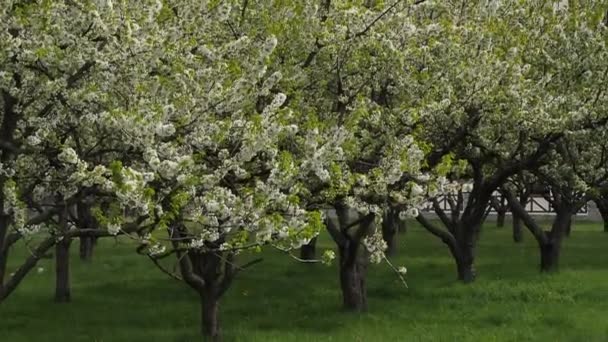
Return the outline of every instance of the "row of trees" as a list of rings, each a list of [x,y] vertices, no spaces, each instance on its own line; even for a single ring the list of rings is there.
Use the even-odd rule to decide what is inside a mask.
[[[218,301],[240,272],[258,261],[238,264],[239,253],[264,247],[277,248],[294,257],[294,251],[304,245],[303,257],[311,259],[316,235],[325,228],[336,244],[344,308],[357,311],[366,309],[365,271],[369,262],[389,262],[385,253],[400,219],[414,218],[447,245],[456,262],[458,278],[466,283],[475,280],[475,249],[494,191],[502,192],[516,215],[539,241],[542,271],[557,268],[561,241],[573,213],[591,198],[608,203],[606,142],[608,56],[604,1],[518,1],[417,1],[343,0],[295,1],[201,0],[83,1],[9,0],[0,10],[0,189],[0,301],[9,296],[42,256],[55,247],[58,301],[69,301],[69,250],[72,239],[80,238],[83,257],[90,256],[96,238],[126,234],[138,244],[137,252],[147,256],[156,267],[189,285],[200,297],[203,335],[219,337]],[[556,215],[551,231],[545,231],[521,206],[532,178],[550,190]],[[22,241],[32,252],[13,273],[6,269],[11,249]],[[431,200],[440,221],[430,220],[417,209]],[[446,213],[436,204],[439,196],[447,196],[452,210]],[[173,274],[165,265],[170,257],[178,264],[179,274]],[[473,184],[465,202],[462,185]],[[326,250],[322,259],[329,262],[334,252]],[[402,278],[406,268],[396,266],[396,275]]]

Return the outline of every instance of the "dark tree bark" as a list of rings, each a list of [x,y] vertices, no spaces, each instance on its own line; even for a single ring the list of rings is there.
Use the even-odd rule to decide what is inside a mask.
[[[550,240],[549,242],[540,244],[540,256],[541,254],[540,268],[542,272],[552,272],[557,271],[558,267],[559,260],[559,256],[561,251],[561,242]]]
[[[559,266],[559,260],[561,252],[562,242],[563,238],[566,234],[571,222],[571,215],[569,211],[560,213],[558,212],[554,220],[553,226],[551,231],[546,231],[545,234],[546,239],[539,243],[540,247],[541,257],[540,267],[542,272],[554,272],[558,270]]]
[[[68,302],[71,300],[70,279],[69,253],[71,241],[65,238],[55,245],[55,259],[56,263],[55,268],[56,277],[55,300],[57,302]]]
[[[604,228],[604,232],[608,233],[608,196],[603,196],[598,197],[594,200],[603,220]]]
[[[504,226],[507,210],[508,212],[508,205],[505,201],[504,197],[496,198],[498,197],[492,196],[492,197],[490,201],[490,205],[496,212],[496,227],[499,228],[503,228]]]
[[[5,276],[8,259],[9,246],[7,246],[6,241],[6,237],[8,229],[8,217],[2,214],[3,210],[2,200],[0,200],[0,292],[4,284],[4,280]]]
[[[405,220],[399,220],[398,223],[398,233],[404,234],[407,233],[408,228],[407,225],[407,221]]]
[[[519,243],[523,242],[523,232],[522,221],[518,214],[513,213],[512,218],[513,232],[512,237],[513,235],[513,241],[517,243]]]
[[[451,215],[447,215],[440,205],[437,199],[433,200],[433,209],[446,229],[439,228],[425,218],[421,213],[417,218],[424,228],[434,235],[438,237],[448,246],[456,264],[457,275],[457,279],[465,283],[470,283],[474,281],[476,277],[475,259],[476,247],[480,232],[481,227],[487,216],[490,210],[490,200],[495,188],[492,183],[482,184],[478,179],[477,187],[470,194],[463,212],[461,210],[464,204],[464,201],[461,192],[456,200],[448,198],[448,202],[450,206]]]
[[[502,209],[498,211],[497,212],[497,224],[496,222],[497,228],[503,228],[505,223],[506,213],[506,209]]]
[[[461,235],[461,242],[457,239],[456,235],[439,228],[427,219],[422,214],[417,217],[417,219],[420,224],[431,233],[441,239],[443,243],[447,245],[456,265],[457,279],[465,283],[469,283],[474,281],[476,277],[476,272],[474,264],[475,256],[475,246],[476,240],[474,235],[470,235],[465,239],[463,235]],[[456,232],[457,228],[453,228],[452,231]],[[462,232],[462,227],[457,230]]]
[[[520,215],[519,215],[513,210],[512,205],[509,204],[512,214],[513,234],[513,238],[514,242],[519,243],[523,242],[523,234],[522,219]],[[530,189],[526,188],[519,191],[518,198],[519,203],[524,209],[529,199],[529,195]]]
[[[90,205],[88,205],[82,201],[77,204],[77,214],[78,218],[79,228],[98,228],[98,225],[95,219],[91,213]],[[94,248],[96,246],[97,238],[90,236],[82,236],[78,239],[80,240],[79,251],[79,256],[81,261],[88,262],[92,261]]]
[[[562,241],[571,222],[572,215],[576,212],[579,204],[560,199],[555,201],[553,206],[556,213],[550,232],[543,230],[529,213],[527,213],[522,205],[512,193],[505,191],[514,212],[519,215],[525,225],[534,236],[539,246],[540,254],[540,268],[541,272],[553,272],[558,270]]]
[[[8,90],[4,89],[0,89],[0,94],[2,98],[2,106],[3,118],[0,127],[0,141],[7,144],[12,144],[14,137],[14,133],[17,127],[18,115],[16,108],[17,104],[17,99],[10,94]],[[9,291],[5,289],[5,276],[8,259],[8,253],[10,245],[7,241],[9,233],[9,228],[10,216],[5,213],[6,205],[4,195],[0,190],[0,302],[7,296]],[[2,144],[0,147],[0,163],[6,163],[14,158],[14,152]],[[4,175],[0,175],[0,188],[4,189],[7,179]],[[20,76],[15,74],[15,81],[20,85]]]
[[[382,223],[382,235],[384,240],[387,244],[387,249],[385,252],[387,256],[393,256],[396,254],[398,246],[398,236],[400,221],[397,212],[393,210],[389,210],[384,219]]]
[[[79,251],[80,260],[85,262],[89,262],[92,261],[94,247],[96,243],[96,242],[95,238],[91,237],[80,237],[79,240],[80,240]]]
[[[314,260],[316,257],[316,247],[317,237],[312,238],[309,243],[304,245],[300,248],[300,258],[303,260]]]
[[[476,243],[474,236],[471,235],[464,238],[464,240],[460,245],[460,258],[457,262],[458,272],[458,280],[459,280],[465,283],[469,283],[473,282],[476,278],[476,271],[474,263],[475,259]]]
[[[221,335],[219,319],[219,296],[215,295],[214,291],[204,291],[200,294],[201,316],[201,334],[206,337],[207,337],[212,341],[221,341]]]
[[[566,226],[565,232],[565,236],[568,237],[572,236],[571,235],[572,225],[572,217],[571,215]]]
[[[219,302],[222,292],[222,285],[224,276],[229,276],[226,269],[222,268],[224,261],[221,253],[210,253],[189,250],[185,259],[188,259],[192,266],[193,274],[201,280],[202,283],[193,288],[198,292],[201,302],[201,334],[211,341],[221,341],[221,333],[218,315],[219,309]]]
[[[217,342],[222,340],[219,316],[220,299],[229,288],[238,272],[262,260],[258,259],[241,266],[236,266],[234,253],[217,251],[217,249],[224,241],[224,237],[213,243],[207,242],[205,247],[216,250],[212,252],[205,252],[191,249],[187,251],[180,251],[177,241],[183,237],[183,227],[178,226],[170,228],[171,238],[175,238],[173,242],[182,280],[198,293],[200,300],[200,308],[201,322],[200,331],[205,340]]]
[[[70,251],[71,239],[65,237],[56,243],[55,248],[55,274],[56,278],[55,295],[55,302],[68,302],[71,300],[70,279]],[[61,211],[59,215],[59,231],[63,233],[67,233],[68,229],[69,208],[67,204],[64,203]]]
[[[367,261],[362,257],[358,255],[358,246],[354,246],[348,243],[339,248],[340,276],[340,281],[343,297],[343,306],[345,310],[358,312],[367,310],[366,267]]]
[[[362,240],[372,232],[373,228],[374,214],[369,214],[354,220],[350,220],[347,208],[336,208],[337,220],[329,218],[326,226],[328,231],[338,247],[339,261],[339,279],[342,292],[343,308],[348,311],[360,312],[367,309],[367,295],[366,280],[367,256],[364,249],[361,245]]]
[[[40,242],[31,252],[22,264],[17,268],[0,288],[0,303],[10,295],[37,264],[38,261],[46,255],[48,251],[56,245],[56,236],[51,236]],[[100,237],[109,235],[106,231],[87,231],[78,230],[74,231],[71,231],[64,235],[64,239],[70,242],[70,239],[84,235],[90,235]]]

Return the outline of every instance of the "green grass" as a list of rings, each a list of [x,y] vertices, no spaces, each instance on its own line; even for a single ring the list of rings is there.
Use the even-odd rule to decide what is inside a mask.
[[[479,278],[475,284],[463,285],[456,282],[454,266],[446,248],[435,238],[415,226],[401,238],[399,255],[394,259],[395,265],[407,265],[409,289],[405,289],[386,265],[374,265],[369,272],[369,311],[361,315],[341,312],[336,266],[301,264],[271,251],[264,254],[264,262],[243,273],[223,299],[221,309],[221,320],[226,341],[577,341],[608,341],[608,234],[602,233],[600,225],[578,223],[572,237],[565,241],[560,274],[542,275],[537,272],[538,252],[531,236],[526,234],[525,244],[517,245],[511,242],[509,228],[499,230],[490,225],[485,228],[480,243],[477,263]],[[30,274],[21,286],[0,308],[0,341],[198,341],[198,299],[194,292],[179,282],[169,279],[143,257],[135,255],[132,247],[125,241],[104,240],[98,249],[93,264],[83,264],[76,258],[77,244],[73,245],[73,303],[56,305],[52,300],[54,282],[52,260],[43,260],[44,272]],[[322,247],[332,247],[325,236],[321,241]]]

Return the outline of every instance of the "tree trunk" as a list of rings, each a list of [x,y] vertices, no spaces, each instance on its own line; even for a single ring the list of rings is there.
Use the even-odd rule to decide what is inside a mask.
[[[396,255],[398,247],[398,233],[397,235],[398,230],[397,227],[391,227],[393,228],[387,231],[383,231],[383,238],[387,244],[387,248],[385,252],[386,256],[392,256]]]
[[[76,206],[77,213],[79,224],[79,228],[99,228],[96,220],[92,214],[90,205],[81,200]],[[79,255],[81,260],[89,263],[92,259],[94,248],[96,244],[97,240],[95,237],[88,237],[84,236],[80,238],[80,244]]]
[[[317,237],[312,238],[309,243],[301,246],[300,251],[300,258],[303,260],[314,260],[316,257],[316,245]]]
[[[4,285],[4,277],[5,277],[8,255],[8,248],[3,250],[1,246],[0,247],[0,304],[3,300],[3,299],[7,297],[9,295],[5,292]]]
[[[523,240],[523,231],[522,222],[519,216],[514,213],[513,213],[512,217],[513,233],[513,241],[517,243],[521,243]]]
[[[608,233],[608,200],[607,200],[603,198],[599,198],[595,200],[595,202],[597,207],[603,220],[604,226],[604,232]]]
[[[340,281],[343,298],[343,308],[348,311],[359,312],[367,310],[366,274],[366,261],[357,255],[357,246],[352,246],[348,243],[339,248],[340,266]]]
[[[71,241],[65,238],[56,244],[55,250],[56,270],[55,268],[56,278],[55,301],[58,302],[69,302],[71,299],[70,283],[69,250]]]
[[[497,220],[496,224],[497,228],[503,228],[505,223],[506,214],[506,210],[502,210],[502,209],[497,211]]]
[[[94,247],[96,242],[94,237],[88,237],[82,236],[84,237],[80,237],[79,242],[80,240],[79,250],[80,260],[86,262],[90,262],[92,259]]]
[[[519,243],[523,242],[523,225],[521,217],[515,213],[511,207],[512,216],[513,234],[513,238],[514,242]],[[517,199],[524,209],[528,201],[529,197],[526,193],[520,192]]]
[[[569,227],[571,222],[571,211],[567,210],[557,210],[552,227],[551,231],[545,231],[545,237],[544,241],[539,241],[541,258],[540,265],[541,272],[554,272],[558,270],[559,264],[559,260],[561,249],[562,239]]]
[[[474,265],[475,249],[475,245],[474,240],[467,238],[468,241],[463,242],[465,243],[460,243],[460,256],[456,259],[458,272],[458,280],[459,280],[465,283],[470,283],[474,281],[476,277],[476,270]]]
[[[398,245],[398,230],[399,222],[398,218],[393,215],[389,214],[385,218],[382,223],[382,236],[387,245],[387,248],[385,252],[386,256],[393,256],[396,254]]]
[[[199,296],[200,308],[200,332],[205,341],[221,341],[221,332],[219,318],[219,310],[220,298],[230,286],[237,270],[233,253],[217,252],[204,252],[191,249],[184,254],[180,252],[176,253],[182,278],[190,287],[196,291]],[[171,237],[181,237],[173,231]],[[174,246],[178,246],[176,242],[172,242]],[[220,242],[215,245],[215,247],[219,246]]]
[[[3,208],[3,204],[1,199],[0,202],[0,291],[2,290],[4,283],[4,279],[7,265],[8,261],[8,257],[9,247],[5,247],[5,240],[7,239],[8,229],[8,217],[3,214],[4,209]]]
[[[570,237],[571,233],[572,225],[572,217],[570,217],[565,230],[565,235],[566,237]]]
[[[218,316],[219,310],[219,297],[212,291],[205,291],[200,294],[201,316],[201,333],[207,339],[205,340],[216,342],[221,341],[221,336]]]
[[[541,272],[554,272],[558,270],[559,257],[561,248],[561,244],[557,243],[553,241],[549,241],[548,243],[542,244],[540,246],[541,258],[541,262],[540,266]]]

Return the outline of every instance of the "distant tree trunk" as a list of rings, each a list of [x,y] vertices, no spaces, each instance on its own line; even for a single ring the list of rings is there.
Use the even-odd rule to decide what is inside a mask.
[[[70,276],[69,253],[71,241],[68,239],[63,239],[56,244],[55,251],[56,269],[55,267],[56,278],[55,301],[58,302],[68,302],[71,300],[70,281]]]
[[[385,252],[387,256],[395,256],[398,248],[398,229],[397,227],[393,225],[386,230],[385,231],[383,226],[383,238],[387,244],[387,248]]]
[[[408,221],[399,219],[398,222],[398,233],[402,233],[403,234],[407,233],[408,228],[407,226],[407,222]]]
[[[594,200],[603,220],[604,228],[604,232],[608,233],[608,197],[603,196]]]
[[[387,249],[385,252],[387,256],[393,256],[396,254],[398,246],[398,241],[399,221],[398,214],[394,211],[390,210],[386,215],[382,223],[382,235],[384,240],[387,244]]]
[[[85,236],[81,237],[80,238],[79,252],[80,260],[87,262],[90,262],[92,259],[94,246],[96,242],[94,237],[83,237]]]
[[[77,211],[80,228],[98,228],[97,222],[91,213],[91,209],[90,206],[83,202],[77,203]],[[79,251],[80,260],[87,262],[91,262],[93,255],[93,251],[97,241],[96,237],[88,236],[83,236],[78,239],[80,240]]]
[[[497,220],[496,224],[497,228],[503,228],[505,223],[506,213],[506,209],[502,209],[502,208],[499,210],[497,210]]]
[[[340,281],[343,298],[343,306],[345,310],[359,312],[367,309],[366,269],[366,265],[367,261],[358,256],[358,246],[354,246],[349,243],[347,243],[339,248],[340,276]]]
[[[300,258],[303,260],[314,260],[316,257],[316,247],[317,237],[312,238],[309,243],[301,246],[300,251]]]

